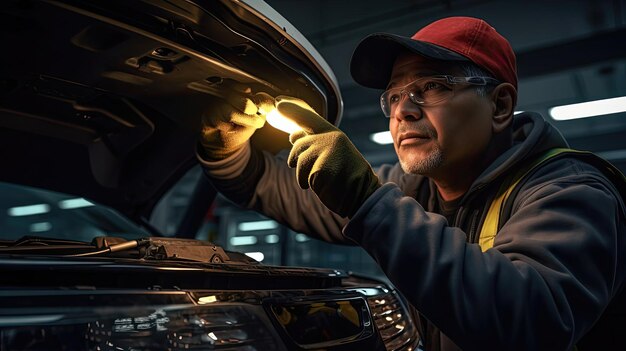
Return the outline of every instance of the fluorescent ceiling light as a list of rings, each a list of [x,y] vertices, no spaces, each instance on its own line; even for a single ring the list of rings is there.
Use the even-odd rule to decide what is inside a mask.
[[[278,223],[276,221],[272,220],[261,220],[263,221],[259,221],[245,222],[239,223],[238,228],[239,231],[255,231],[264,230],[275,229],[278,227]]]
[[[613,98],[573,104],[553,107],[554,108],[549,109],[549,113],[553,119],[560,121],[604,115],[618,113],[626,111],[626,96]]]
[[[264,257],[264,254],[261,252],[246,252],[245,255],[254,259],[255,260],[260,262],[263,261]]]
[[[390,132],[388,131],[382,131],[384,132],[379,132],[371,134],[370,136],[370,140],[378,144],[384,145],[393,143],[393,139]]]
[[[279,242],[280,240],[279,236],[275,234],[270,234],[272,235],[267,235],[265,238],[265,242],[269,244],[274,244]]]
[[[295,241],[298,242],[305,242],[310,240],[310,239],[307,235],[299,233],[295,235]]]
[[[255,236],[239,236],[235,237],[232,237],[230,240],[231,245],[236,246],[249,245],[253,245],[257,243],[257,237]]]
[[[47,222],[41,222],[39,223],[32,223],[30,226],[30,232],[44,232],[49,231],[52,227],[51,223]]]
[[[68,199],[60,201],[58,205],[62,209],[74,209],[78,208],[94,206],[94,204],[88,201],[83,198],[74,198],[72,199]]]
[[[50,211],[50,206],[47,204],[37,204],[33,205],[23,206],[17,207],[13,207],[8,209],[8,216],[25,216],[46,213]]]
[[[526,111],[514,111],[514,115],[517,115],[524,112]]]

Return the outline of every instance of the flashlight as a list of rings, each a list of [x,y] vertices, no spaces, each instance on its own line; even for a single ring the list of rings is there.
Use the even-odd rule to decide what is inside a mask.
[[[286,133],[291,134],[302,129],[300,126],[287,117],[283,115],[274,107],[266,116],[266,120],[269,124],[275,128],[280,130]]]

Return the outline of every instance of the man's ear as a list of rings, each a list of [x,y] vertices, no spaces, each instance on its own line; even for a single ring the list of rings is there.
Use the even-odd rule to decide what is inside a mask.
[[[509,83],[503,83],[494,88],[494,89],[491,93],[494,111],[493,110],[492,124],[493,132],[498,133],[504,130],[512,123],[514,110],[517,99],[517,92],[514,86]]]

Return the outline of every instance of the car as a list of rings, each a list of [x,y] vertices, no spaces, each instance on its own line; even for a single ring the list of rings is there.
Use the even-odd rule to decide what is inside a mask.
[[[197,166],[196,147],[202,113],[226,94],[224,82],[235,81],[273,96],[288,95],[304,99],[332,123],[339,124],[342,112],[341,92],[330,68],[303,36],[265,2],[249,0],[9,0],[0,5],[0,33],[5,50],[0,78],[0,136],[2,163],[0,174],[0,272],[0,350],[416,350],[420,343],[412,312],[400,294],[386,281],[341,270],[266,264],[210,241],[195,240],[192,234],[217,196],[207,178],[199,177],[176,238],[165,236],[148,220],[160,214],[154,209],[182,177]],[[272,153],[289,146],[286,135],[267,124],[253,136],[252,143]]]

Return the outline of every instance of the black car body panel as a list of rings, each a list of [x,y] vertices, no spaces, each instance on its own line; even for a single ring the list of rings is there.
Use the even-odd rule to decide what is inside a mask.
[[[0,274],[3,286],[13,287],[0,290],[0,343],[8,350],[59,350],[63,349],[92,350],[181,350],[190,348],[204,350],[222,349],[243,350],[304,350],[308,349],[357,350],[413,349],[417,343],[416,332],[410,317],[396,293],[380,283],[347,275],[340,271],[291,267],[287,268],[244,264],[219,264],[141,261],[124,259],[93,258],[89,259],[27,256],[18,259],[1,255],[0,260]]]

